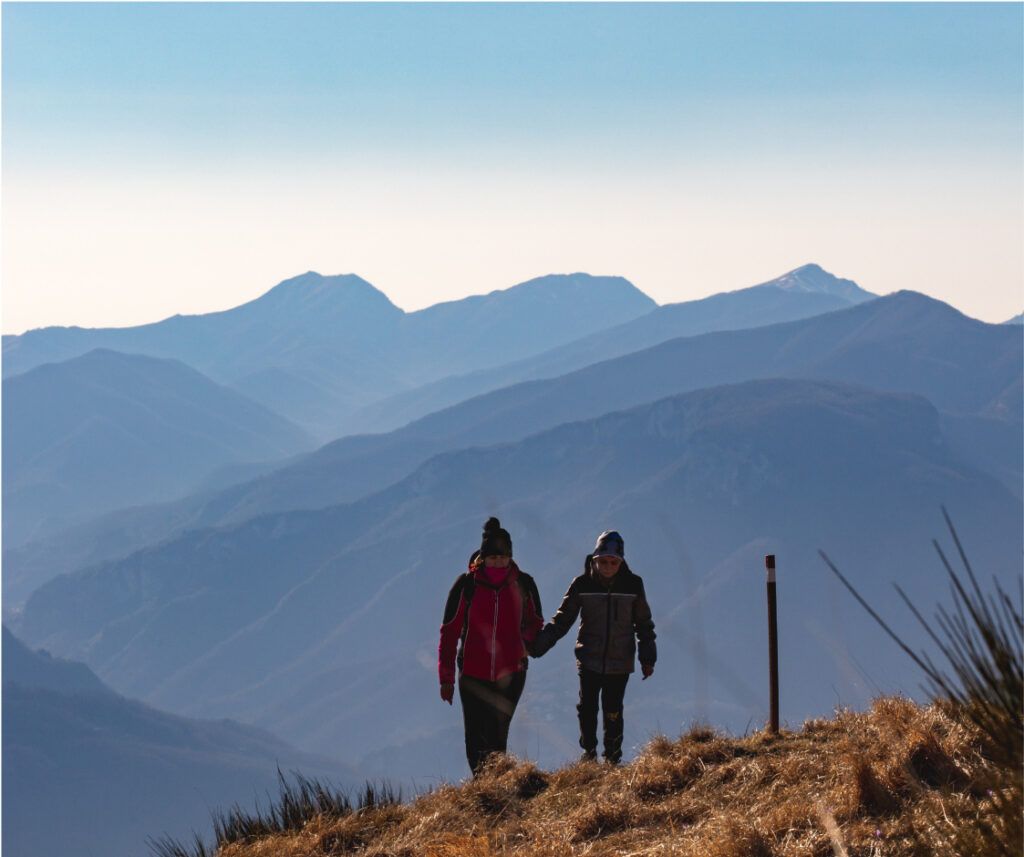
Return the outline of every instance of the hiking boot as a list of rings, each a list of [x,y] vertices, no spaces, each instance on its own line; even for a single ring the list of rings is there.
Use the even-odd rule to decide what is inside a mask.
[[[608,755],[604,756],[604,759],[607,764],[614,766],[618,766],[621,761],[621,754],[616,755]]]
[[[596,750],[592,749],[585,750],[580,757],[580,762],[596,761],[597,756],[596,754]]]

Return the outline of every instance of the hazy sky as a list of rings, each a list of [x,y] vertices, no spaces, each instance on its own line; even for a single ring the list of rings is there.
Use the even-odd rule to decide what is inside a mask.
[[[906,287],[931,294],[987,321],[1002,321],[1024,309],[1024,79],[1021,4],[836,5],[26,4],[2,4],[3,331],[8,333],[48,324],[124,325],[233,306],[300,272],[359,273],[406,310],[507,286],[547,272],[622,274],[662,304],[752,285],[811,260],[879,294]]]

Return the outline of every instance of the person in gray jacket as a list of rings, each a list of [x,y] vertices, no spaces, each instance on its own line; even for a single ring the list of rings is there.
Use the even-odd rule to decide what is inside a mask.
[[[534,657],[540,657],[568,632],[580,615],[581,619],[575,651],[580,681],[578,712],[583,759],[596,759],[598,701],[603,713],[604,758],[615,765],[622,757],[624,692],[630,674],[634,671],[638,641],[641,670],[645,680],[653,673],[657,655],[653,620],[641,578],[630,570],[624,558],[624,541],[617,531],[606,531],[599,536],[593,553],[586,557],[583,574],[573,580],[556,613],[535,639],[531,652]]]

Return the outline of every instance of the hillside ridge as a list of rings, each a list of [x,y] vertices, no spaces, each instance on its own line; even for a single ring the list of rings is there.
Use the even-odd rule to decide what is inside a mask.
[[[253,819],[221,819],[218,849],[199,853],[228,857],[326,857],[330,855],[485,857],[492,855],[617,857],[663,854],[709,857],[796,857],[800,855],[907,855],[929,853],[969,853],[973,826],[992,815],[993,766],[983,754],[978,736],[938,703],[923,707],[903,697],[880,697],[866,713],[840,709],[833,718],[808,720],[799,730],[731,737],[699,724],[674,739],[656,736],[634,762],[618,767],[583,761],[549,772],[510,756],[496,756],[477,778],[435,789],[403,805],[389,792],[356,810],[308,812],[253,836]],[[161,857],[187,857],[197,852],[165,843]]]

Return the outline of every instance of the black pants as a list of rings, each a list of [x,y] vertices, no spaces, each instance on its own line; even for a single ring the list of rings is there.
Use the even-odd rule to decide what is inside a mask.
[[[609,761],[618,762],[622,755],[623,729],[623,706],[624,694],[629,674],[602,674],[581,668],[580,673],[580,693],[578,709],[580,729],[580,747],[589,752],[595,751],[597,746],[597,719],[599,695],[603,715],[604,755]]]
[[[491,753],[506,751],[510,723],[525,684],[525,670],[504,677],[494,682],[463,676],[459,677],[459,692],[463,711],[467,760],[472,771],[476,774]]]

